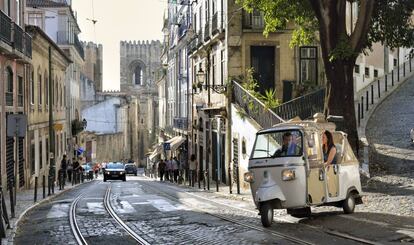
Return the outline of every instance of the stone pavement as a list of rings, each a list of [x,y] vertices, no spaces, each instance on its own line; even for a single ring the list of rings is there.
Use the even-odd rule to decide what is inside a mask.
[[[9,193],[5,194],[4,198],[5,198],[7,209],[7,213],[10,220],[10,229],[6,229],[6,238],[1,239],[1,245],[8,244],[13,244],[13,242],[18,223],[25,214],[26,212],[42,203],[47,201],[61,194],[80,185],[74,185],[73,187],[71,183],[67,183],[64,190],[59,190],[59,186],[55,187],[54,194],[48,195],[48,189],[46,185],[46,198],[43,199],[43,191],[42,187],[38,188],[37,195],[37,201],[38,202],[34,203],[34,189],[24,190],[18,191],[16,197],[15,218],[10,218],[11,215],[10,210],[10,200]],[[83,182],[87,184],[87,181]]]
[[[410,140],[410,131],[414,126],[414,76],[403,84],[391,95],[380,104],[370,119],[367,126],[366,133],[368,140],[371,145],[371,152],[370,161],[372,169],[379,171],[393,174],[408,173],[414,174],[414,146]]]

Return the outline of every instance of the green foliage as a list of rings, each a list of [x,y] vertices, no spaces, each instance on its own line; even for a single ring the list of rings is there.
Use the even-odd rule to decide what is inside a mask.
[[[274,89],[268,89],[270,90],[266,90],[264,95],[260,94],[258,98],[261,101],[265,104],[266,108],[271,109],[273,109],[279,106],[280,104],[279,100],[276,97],[276,90]]]
[[[347,38],[345,34],[341,36],[336,46],[332,51],[330,54],[329,61],[333,62],[334,61],[338,59],[352,59],[357,57],[358,55],[358,53],[354,52],[351,46],[349,38]]]

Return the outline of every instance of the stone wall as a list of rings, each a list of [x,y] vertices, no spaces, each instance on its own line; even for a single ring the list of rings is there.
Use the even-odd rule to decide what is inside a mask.
[[[99,162],[118,161],[129,157],[127,155],[125,152],[124,133],[116,133],[114,134],[96,134],[96,161]]]

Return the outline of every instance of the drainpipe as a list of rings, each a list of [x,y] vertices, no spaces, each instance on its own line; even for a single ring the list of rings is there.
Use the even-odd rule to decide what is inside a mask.
[[[54,124],[53,119],[53,88],[54,87],[52,81],[53,81],[52,76],[52,53],[50,45],[48,50],[49,56],[49,75],[48,73],[49,79],[49,110],[49,150],[52,154],[53,152],[53,157],[47,156],[49,159],[49,181],[54,181],[55,171],[56,167],[55,166],[55,158],[56,160],[55,151],[55,141],[53,125]]]

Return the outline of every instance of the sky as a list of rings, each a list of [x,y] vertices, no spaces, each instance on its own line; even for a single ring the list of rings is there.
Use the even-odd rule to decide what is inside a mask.
[[[115,90],[119,89],[120,71],[119,45],[121,40],[133,41],[136,40],[161,40],[162,36],[162,31],[163,17],[167,4],[167,0],[120,0],[116,1],[110,0],[72,0],[72,6],[77,15],[77,19],[81,30],[80,39],[83,41],[92,41],[103,45],[103,90]],[[95,27],[87,18],[97,20]]]

